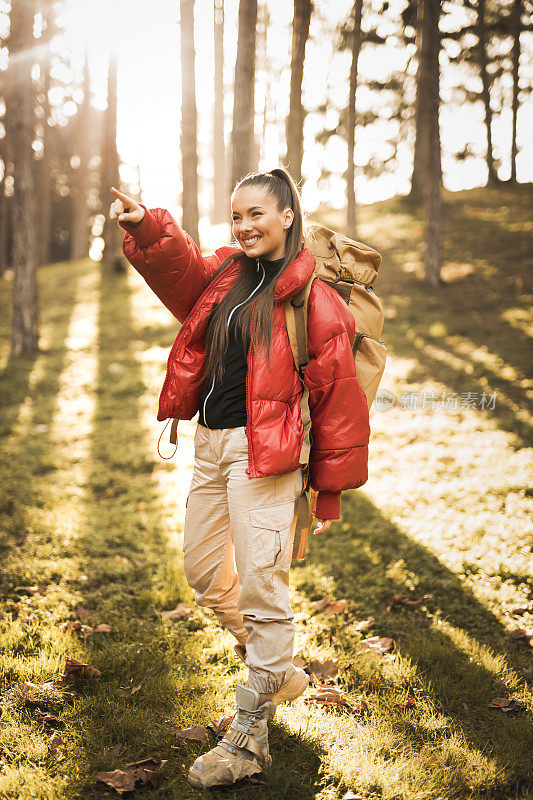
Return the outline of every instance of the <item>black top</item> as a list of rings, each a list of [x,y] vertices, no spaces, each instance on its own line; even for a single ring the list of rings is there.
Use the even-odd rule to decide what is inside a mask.
[[[205,382],[200,396],[199,411],[199,424],[211,429],[232,428],[246,425],[247,421],[245,385],[247,373],[247,361],[244,357],[241,336],[236,337],[235,317],[237,312],[234,308],[230,314],[228,343],[222,380],[213,387],[213,381]],[[278,274],[284,257],[273,261],[259,257],[259,267],[256,259],[251,260],[258,268],[254,271],[248,301],[252,302],[259,293]]]

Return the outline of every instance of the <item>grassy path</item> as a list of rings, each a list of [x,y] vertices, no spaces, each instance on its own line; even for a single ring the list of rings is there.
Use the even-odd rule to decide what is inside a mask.
[[[386,262],[378,293],[386,299],[388,314],[384,335],[391,353],[383,385],[398,398],[394,409],[372,412],[371,476],[364,489],[343,495],[343,518],[327,535],[312,538],[306,563],[293,568],[293,607],[298,616],[298,647],[307,660],[338,658],[338,686],[368,704],[368,710],[349,715],[299,702],[279,709],[270,733],[275,766],[262,785],[201,792],[186,784],[187,767],[206,746],[179,739],[178,728],[209,722],[230,710],[233,685],[246,674],[233,653],[231,637],[220,630],[209,613],[196,609],[188,620],[162,622],[159,611],[193,599],[182,573],[180,548],[184,505],[191,473],[193,423],[180,423],[179,455],[169,462],[159,460],[154,447],[161,427],[155,420],[157,396],[175,325],[134,273],[113,277],[92,263],[62,264],[41,270],[42,350],[34,360],[8,361],[8,284],[0,288],[1,417],[0,584],[1,798],[92,799],[111,795],[94,775],[150,756],[167,760],[162,784],[145,796],[156,798],[241,797],[296,800],[334,800],[351,789],[365,798],[428,800],[533,798],[530,763],[533,677],[531,648],[507,635],[515,627],[531,628],[533,615],[512,616],[511,609],[531,603],[530,493],[524,493],[530,468],[527,361],[527,290],[522,273],[531,230],[522,216],[527,197],[508,194],[500,204],[472,192],[448,199],[448,283],[440,300],[432,299],[417,279],[419,223],[408,207],[393,202],[364,211],[362,236],[383,250]],[[410,408],[399,405],[401,393],[484,391],[497,391],[496,407]],[[62,687],[58,681],[69,655],[99,669],[102,677]],[[82,622],[111,624],[113,632],[88,635],[60,630],[80,606],[96,613]],[[395,648],[383,658],[356,653],[361,638],[392,637]],[[347,599],[346,611],[337,615],[314,614],[313,602],[325,596]],[[474,255],[471,229],[487,220],[494,238]],[[514,697],[524,708],[513,715],[487,707],[493,697]],[[394,593],[422,598],[416,605],[387,608]],[[60,721],[52,724],[39,721],[31,698]],[[27,595],[16,587],[42,585],[44,594]],[[48,750],[54,729],[63,741],[55,753]],[[21,682],[39,685],[55,682],[25,694]],[[118,757],[104,751],[120,742],[124,746]],[[130,696],[119,688],[141,686]]]

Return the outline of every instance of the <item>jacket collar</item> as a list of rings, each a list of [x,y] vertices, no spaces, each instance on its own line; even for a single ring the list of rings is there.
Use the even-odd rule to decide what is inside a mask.
[[[297,256],[287,267],[281,276],[277,279],[275,287],[274,298],[277,301],[282,301],[290,298],[297,294],[308,282],[312,274],[315,267],[315,259],[311,252],[308,248],[303,248]]]

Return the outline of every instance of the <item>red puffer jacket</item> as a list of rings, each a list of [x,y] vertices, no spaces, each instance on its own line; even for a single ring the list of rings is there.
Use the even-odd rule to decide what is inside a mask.
[[[241,267],[233,261],[213,280],[214,273],[221,261],[238,248],[222,246],[212,256],[204,257],[188,234],[181,229],[167,210],[157,208],[149,210],[144,206],[145,216],[137,228],[126,222],[119,223],[126,232],[123,244],[124,254],[170,311],[182,324],[169,355],[166,375],[159,401],[158,419],[191,419],[198,411],[206,354],[204,342],[210,313],[236,281]],[[308,344],[309,360],[304,377],[309,393],[312,444],[310,459],[310,485],[318,492],[316,516],[321,519],[339,519],[341,491],[362,486],[367,480],[368,443],[370,432],[366,397],[357,379],[352,351],[355,334],[355,321],[339,295],[322,281],[315,281],[310,292],[308,311]],[[264,348],[249,349],[246,385],[247,433],[249,448],[247,473],[250,479],[275,474],[285,474],[298,468],[304,432],[300,411],[301,381],[295,368],[287,332],[283,301],[295,295],[307,282],[316,263],[309,249],[303,249],[276,282],[272,332],[271,365],[268,369]]]

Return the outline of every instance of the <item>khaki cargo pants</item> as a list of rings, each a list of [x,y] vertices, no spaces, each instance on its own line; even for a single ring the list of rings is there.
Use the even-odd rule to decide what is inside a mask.
[[[196,602],[213,610],[218,619],[246,649],[246,664],[249,670],[248,684],[261,693],[275,692],[283,682],[284,674],[293,657],[295,627],[289,599],[289,576],[296,519],[297,500],[303,489],[302,469],[283,475],[249,479],[246,474],[248,463],[248,444],[245,427],[212,430],[198,424],[194,438],[195,450],[194,469],[186,508],[184,532],[184,570],[189,585],[194,589]]]

